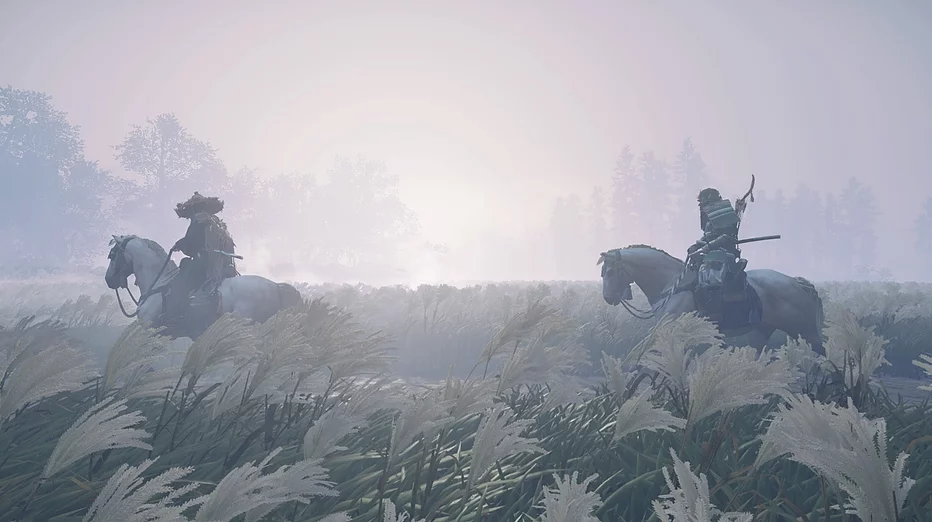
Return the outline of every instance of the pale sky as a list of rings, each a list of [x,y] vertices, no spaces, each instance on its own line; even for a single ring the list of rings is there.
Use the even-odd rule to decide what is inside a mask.
[[[255,167],[266,173],[326,170],[337,154],[381,159],[401,178],[403,198],[420,216],[427,239],[454,245],[474,244],[489,233],[507,237],[546,226],[554,196],[572,191],[586,197],[595,183],[607,186],[620,147],[629,143],[637,153],[649,148],[670,160],[686,135],[693,138],[719,188],[728,195],[744,192],[751,173],[757,174],[757,190],[792,190],[801,180],[822,191],[839,188],[851,174],[874,188],[880,198],[886,262],[891,265],[895,241],[912,241],[907,228],[932,190],[928,169],[932,162],[932,3],[847,1],[802,2],[408,2],[312,2],[164,1],[154,2],[2,0],[0,8],[0,84],[47,92],[82,130],[88,156],[116,171],[112,150],[133,124],[172,110],[195,136],[212,142],[229,168]]]

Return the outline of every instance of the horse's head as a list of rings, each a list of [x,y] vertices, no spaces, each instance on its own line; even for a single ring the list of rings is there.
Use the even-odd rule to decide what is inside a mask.
[[[628,300],[632,299],[632,291],[631,286],[634,281],[629,273],[624,266],[621,251],[617,249],[601,253],[597,264],[602,266],[601,271],[602,282],[603,286],[602,291],[604,300],[612,306],[616,306],[624,300]]]
[[[126,250],[127,245],[135,236],[116,236],[115,234],[110,242],[111,248],[108,255],[109,263],[105,276],[105,280],[108,287],[112,289],[128,288],[128,277],[134,272],[132,254]]]

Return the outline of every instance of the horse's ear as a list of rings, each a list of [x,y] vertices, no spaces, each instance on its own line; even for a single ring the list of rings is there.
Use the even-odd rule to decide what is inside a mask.
[[[602,264],[605,260],[605,258],[607,254],[606,252],[602,252],[596,264],[598,266]]]
[[[112,235],[112,239],[110,240],[109,245],[111,246],[115,245],[118,241],[118,237],[116,235]]]

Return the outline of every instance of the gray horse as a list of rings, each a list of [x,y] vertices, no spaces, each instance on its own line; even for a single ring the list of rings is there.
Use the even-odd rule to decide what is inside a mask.
[[[153,327],[162,327],[163,302],[160,288],[167,288],[178,272],[177,266],[157,242],[133,235],[113,237],[105,279],[108,287],[115,290],[128,288],[128,276],[133,275],[141,297],[135,314],[125,314],[129,316],[136,315],[140,321]],[[219,285],[220,303],[213,321],[222,314],[228,313],[263,323],[280,310],[301,304],[302,297],[295,287],[285,283],[277,283],[263,277],[252,275],[242,275],[226,279]],[[183,337],[196,338],[199,333],[168,331],[172,338]],[[154,287],[155,291],[146,298],[145,294]]]
[[[646,296],[652,308],[642,318],[658,317],[669,314],[675,316],[697,310],[692,291],[683,288],[684,262],[658,249],[645,245],[633,245],[602,253],[598,261],[602,266],[603,299],[612,306],[623,304],[630,309],[631,305],[625,301],[632,299],[631,284],[636,284]],[[822,300],[813,284],[802,277],[791,277],[770,269],[747,270],[747,281],[760,297],[762,308],[762,319],[748,332],[721,331],[730,344],[738,344],[733,341],[736,337],[747,338],[742,344],[762,349],[775,331],[779,330],[794,338],[801,337],[807,341],[816,353],[825,354],[822,341],[824,318]],[[636,315],[639,310],[629,310]]]

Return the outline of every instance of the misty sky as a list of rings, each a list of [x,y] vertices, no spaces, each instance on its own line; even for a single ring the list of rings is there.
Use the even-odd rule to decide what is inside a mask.
[[[602,2],[224,2],[5,1],[0,8],[0,84],[47,92],[82,130],[88,156],[119,172],[111,147],[135,124],[161,112],[173,111],[195,136],[212,142],[229,168],[255,167],[266,173],[325,170],[337,155],[361,155],[384,160],[401,179],[403,199],[420,214],[426,238],[455,246],[477,245],[489,234],[518,235],[547,226],[554,196],[571,191],[586,197],[594,184],[608,185],[616,155],[628,143],[639,153],[648,148],[671,161],[684,136],[692,137],[720,188],[731,198],[743,192],[753,171],[759,190],[792,189],[802,180],[821,191],[837,189],[853,174],[875,189],[881,204],[882,262],[895,268],[893,242],[912,240],[909,229],[923,199],[932,195],[932,35],[932,3],[845,1],[801,2]]]

